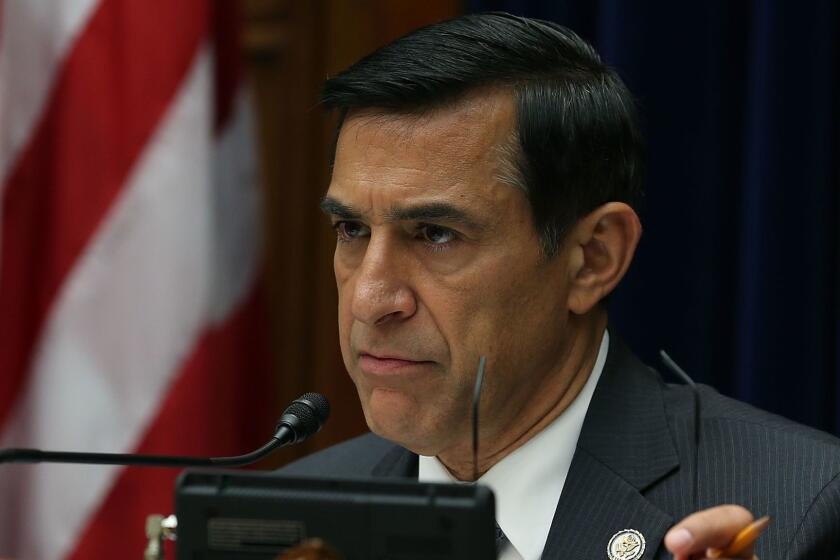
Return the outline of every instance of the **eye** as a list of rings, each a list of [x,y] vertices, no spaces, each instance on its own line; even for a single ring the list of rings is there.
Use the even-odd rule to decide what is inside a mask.
[[[420,228],[420,234],[425,242],[436,246],[447,245],[456,239],[456,233],[452,230],[448,228],[431,224],[423,224]]]
[[[338,240],[342,242],[349,242],[356,239],[369,236],[370,232],[368,227],[358,222],[348,221],[340,221],[333,224]]]

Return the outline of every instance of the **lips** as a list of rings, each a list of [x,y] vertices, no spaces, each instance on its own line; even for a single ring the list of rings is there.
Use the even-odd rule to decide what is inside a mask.
[[[369,374],[380,376],[391,375],[404,375],[416,373],[434,363],[431,361],[409,359],[398,355],[384,353],[380,354],[374,354],[363,352],[359,354],[359,365],[363,371]]]

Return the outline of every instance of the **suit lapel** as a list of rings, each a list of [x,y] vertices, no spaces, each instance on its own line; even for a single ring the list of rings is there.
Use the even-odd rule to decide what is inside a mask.
[[[393,445],[383,456],[381,460],[375,465],[371,473],[373,477],[382,478],[408,478],[416,480],[418,478],[419,460],[417,455],[397,445]]]
[[[642,534],[646,542],[643,559],[654,558],[665,532],[674,522],[673,518],[643,497],[643,491],[679,467],[678,457],[666,419],[661,382],[656,374],[636,359],[617,337],[612,337],[609,355],[589,408],[543,554],[543,558],[607,558],[607,544],[614,534],[625,529],[633,529]]]

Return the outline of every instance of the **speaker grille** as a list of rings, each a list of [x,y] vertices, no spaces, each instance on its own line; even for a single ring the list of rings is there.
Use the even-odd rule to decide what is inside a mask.
[[[305,538],[305,528],[303,524],[297,521],[252,519],[242,518],[213,518],[208,521],[208,546],[210,550],[239,552],[252,551],[281,551],[295,545]]]

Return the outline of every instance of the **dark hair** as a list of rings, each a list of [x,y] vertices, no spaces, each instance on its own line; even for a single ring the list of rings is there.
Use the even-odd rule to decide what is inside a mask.
[[[480,88],[502,87],[511,89],[518,109],[515,136],[519,150],[513,150],[514,180],[526,191],[546,255],[554,254],[570,226],[603,203],[620,200],[638,208],[643,194],[644,152],[634,99],[616,72],[602,63],[594,49],[571,30],[554,23],[499,13],[470,14],[416,30],[370,54],[324,84],[322,102],[328,109],[339,109],[338,131],[349,110],[376,109],[384,112],[411,113],[427,111],[449,104]]]

